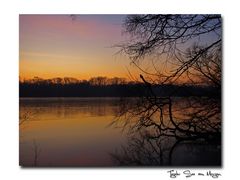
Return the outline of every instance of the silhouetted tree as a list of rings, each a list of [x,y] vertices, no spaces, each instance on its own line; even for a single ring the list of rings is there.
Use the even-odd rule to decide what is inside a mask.
[[[215,78],[219,81],[219,77],[221,77],[221,15],[129,15],[124,22],[125,33],[129,34],[130,38],[128,42],[120,45],[121,51],[127,54],[131,59],[133,64],[141,68],[138,63],[140,59],[148,59],[147,56],[156,56],[158,61],[157,65],[153,62],[153,71],[151,72],[144,71],[146,75],[152,75],[159,80],[160,83],[173,82],[177,81],[180,77],[185,75],[188,76],[195,71],[199,72],[204,76],[213,82],[218,84]],[[166,68],[159,67],[160,63],[163,66],[170,65]],[[212,78],[213,73],[217,73],[216,77]],[[213,66],[218,70],[211,70]],[[208,74],[207,76],[206,71],[212,71]],[[205,69],[203,72],[203,65]]]
[[[134,133],[137,138],[130,138],[129,146],[123,147],[122,152],[112,155],[121,165],[136,164],[144,165],[155,164],[161,165],[166,163],[161,160],[161,156],[154,160],[149,156],[150,152],[158,152],[155,154],[163,154],[162,143],[167,140],[171,145],[168,150],[168,164],[171,165],[171,157],[174,150],[180,142],[189,141],[201,141],[221,144],[221,63],[222,59],[221,52],[221,15],[129,15],[124,22],[125,33],[130,35],[129,41],[120,45],[121,51],[127,54],[130,58],[132,63],[141,70],[142,74],[140,77],[144,83],[147,94],[133,103],[128,101],[122,102],[122,107],[117,118],[113,123],[129,130]],[[154,90],[154,86],[167,84],[182,83],[187,82],[195,86],[199,84],[215,88],[213,93],[210,96],[206,95],[185,98],[181,105],[181,109],[176,109],[178,101],[172,97],[178,92],[179,88],[175,88],[167,97],[160,96]],[[149,61],[153,56],[157,60],[152,62],[152,71],[146,71],[141,65],[141,61]],[[147,81],[145,77],[149,77]],[[148,149],[144,149],[147,145]]]

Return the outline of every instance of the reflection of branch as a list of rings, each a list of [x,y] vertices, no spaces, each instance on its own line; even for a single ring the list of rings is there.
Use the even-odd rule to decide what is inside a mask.
[[[149,156],[147,160],[145,159],[148,153],[153,151],[158,155],[162,154],[157,164],[162,164],[164,151],[162,147],[166,147],[165,143],[168,144],[168,156],[168,163],[171,164],[172,155],[174,150],[180,142],[187,141],[192,141],[203,140],[206,142],[215,142],[219,143],[221,138],[221,118],[220,114],[221,112],[219,104],[221,102],[212,98],[207,98],[203,99],[202,97],[189,98],[185,98],[183,103],[179,105],[173,103],[173,98],[169,97],[158,97],[155,95],[151,85],[142,75],[140,76],[149,92],[149,95],[140,99],[135,103],[122,104],[119,119],[113,122],[112,125],[116,123],[122,122],[125,129],[128,125],[130,131],[134,131],[137,137],[138,138],[131,138],[129,142],[129,147],[123,148],[122,151],[123,155],[112,155],[112,157],[119,160],[120,156],[125,159],[120,164],[128,163],[136,165],[144,165],[144,163],[155,163]],[[141,154],[136,155],[136,151]],[[176,109],[180,106],[180,110]],[[185,104],[185,107],[182,105]]]
[[[120,46],[121,50],[129,56],[133,64],[144,74],[153,78],[158,80],[158,86],[181,82],[181,77],[184,82],[185,76],[189,78],[193,86],[197,84],[208,85],[208,88],[216,88],[218,92],[211,93],[196,97],[190,97],[179,100],[171,96],[177,91],[175,89],[170,96],[164,97],[157,96],[155,85],[147,81],[142,74],[140,77],[144,84],[146,93],[134,103],[130,103],[122,104],[119,116],[115,123],[122,124],[124,128],[128,127],[130,131],[135,133],[136,137],[130,139],[129,146],[122,149],[123,156],[121,163],[144,165],[142,164],[164,164],[163,159],[163,155],[165,151],[167,152],[168,163],[171,164],[172,154],[180,142],[187,141],[194,142],[198,141],[220,143],[221,137],[221,43],[221,15],[133,15],[126,18],[125,25],[126,32],[130,34],[131,38],[129,42]],[[161,70],[163,59],[171,65],[170,69],[166,67],[166,72],[159,71],[153,62],[152,66],[155,70],[155,73],[148,72],[139,66],[138,62],[146,56],[151,56],[155,54],[159,55],[159,63]],[[199,40],[200,38],[211,34],[211,38],[203,46]],[[168,145],[168,150],[163,150]],[[150,152],[154,154],[151,157]]]
[[[34,166],[37,166],[38,164],[39,155],[41,151],[41,150],[35,140],[33,140],[33,144],[34,158]]]
[[[34,115],[38,113],[39,110],[37,109],[38,110],[30,111],[25,111],[21,112],[20,110],[19,115],[19,125],[20,127],[32,118],[33,118]]]
[[[21,115],[20,113],[19,120],[19,126],[23,125],[26,121],[28,121],[31,115],[31,113],[29,112],[27,112]]]
[[[164,163],[164,155],[163,151],[166,151],[160,145],[158,141],[159,140],[151,140],[147,138],[144,134],[145,133],[141,133],[140,132],[139,137],[131,137],[131,139],[129,139],[129,143],[127,147],[123,147],[118,151],[114,153],[109,154],[115,162],[116,161],[119,165],[138,166],[151,165],[149,166],[156,165],[163,165]]]

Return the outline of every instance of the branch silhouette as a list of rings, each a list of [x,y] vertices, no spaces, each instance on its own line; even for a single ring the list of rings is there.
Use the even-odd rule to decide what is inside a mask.
[[[128,55],[134,65],[141,71],[140,78],[144,84],[146,93],[134,102],[123,101],[119,115],[113,123],[131,132],[129,139],[129,144],[121,149],[121,152],[111,153],[112,157],[122,165],[172,165],[172,158],[173,154],[180,144],[187,142],[197,142],[207,144],[214,144],[221,145],[221,63],[222,59],[221,52],[221,15],[128,15],[124,23],[125,33],[130,35],[129,41],[123,44],[117,45],[120,49],[120,51]],[[196,87],[200,85],[210,88],[214,88],[214,92],[209,94],[204,92],[201,96],[192,95],[179,100],[175,97],[180,90],[179,86],[173,86],[167,96],[159,94],[159,90],[155,86],[162,85],[184,84],[185,81]],[[153,67],[153,72],[146,71],[140,64],[141,61],[149,61],[147,57],[153,57],[155,56],[158,62],[157,64],[152,63]],[[172,65],[162,70],[162,65],[166,63]],[[206,36],[212,37],[207,40],[201,41]],[[157,83],[151,80],[152,79],[157,79]],[[191,94],[191,90],[185,92]]]

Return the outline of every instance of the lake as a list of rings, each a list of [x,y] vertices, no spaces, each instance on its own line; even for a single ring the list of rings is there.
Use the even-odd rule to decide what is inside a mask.
[[[20,166],[81,166],[92,166],[96,167],[103,166],[114,166],[118,165],[113,159],[111,154],[120,149],[122,146],[127,144],[127,133],[120,128],[116,128],[108,125],[114,120],[119,110],[119,98],[20,98],[20,122],[23,121],[20,125],[19,146],[19,162]],[[213,145],[190,144],[180,145],[174,156],[174,165],[221,165],[221,147]]]

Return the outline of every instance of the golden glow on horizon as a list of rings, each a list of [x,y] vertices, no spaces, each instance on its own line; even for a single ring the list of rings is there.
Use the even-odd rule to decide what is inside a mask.
[[[52,61],[41,61],[43,62],[27,60],[22,60],[20,63],[20,72],[19,74],[21,78],[26,79],[30,79],[36,77],[44,78],[45,79],[49,78],[62,77],[60,78],[67,77],[71,77],[79,79],[86,79],[86,80],[92,77],[100,76],[113,77],[121,77],[128,78],[127,70],[122,67],[114,66],[109,69],[107,68],[110,68],[103,65],[101,65],[96,66],[89,64],[84,64],[80,61],[75,63],[64,60],[60,62],[58,61],[57,66],[55,61],[51,60]]]
[[[79,79],[87,79],[98,76],[115,77],[123,77],[128,79],[129,75],[126,67],[131,68],[129,65],[130,60],[125,57],[116,57],[114,55],[118,49],[110,48],[113,44],[118,43],[123,40],[121,33],[121,17],[115,16],[114,22],[111,16],[80,16],[79,20],[72,22],[71,18],[67,16],[55,15],[20,15],[20,50],[19,55],[20,59],[19,64],[19,74],[22,79],[28,79],[36,77],[44,78],[65,77],[71,77]]]
[[[114,55],[119,49],[112,48],[112,45],[117,44],[125,40],[123,35],[122,37],[122,19],[121,15],[96,16],[92,15],[86,15],[80,16],[78,20],[73,22],[70,17],[62,15],[20,15],[20,30],[19,34],[20,38],[19,65],[19,75],[21,79],[31,79],[35,77],[38,77],[46,79],[60,77],[60,78],[69,77],[75,78],[81,80],[99,76],[104,76],[109,78],[116,77],[126,78],[128,80],[139,80],[139,74],[145,74],[135,66],[130,64],[130,60],[125,55]],[[147,60],[141,61],[141,67],[145,72],[156,73],[156,71],[153,67],[153,60],[149,59]],[[168,67],[158,59],[156,67],[159,67],[161,71],[165,73]],[[156,78],[154,76],[150,78]]]

